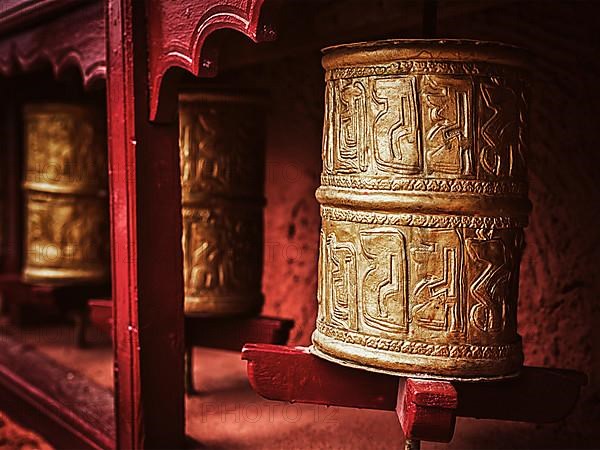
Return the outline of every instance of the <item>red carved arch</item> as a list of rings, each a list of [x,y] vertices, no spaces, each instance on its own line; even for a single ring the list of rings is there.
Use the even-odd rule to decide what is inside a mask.
[[[199,2],[177,2],[162,0],[147,1],[148,32],[148,63],[150,98],[150,119],[155,120],[158,114],[161,91],[164,87],[167,72],[170,68],[179,67],[197,76],[213,76],[215,72],[215,62],[204,45],[208,36],[213,32],[220,29],[229,28],[240,32],[256,42],[274,39],[274,33],[270,28],[259,21],[264,0],[207,0]]]
[[[75,67],[81,72],[84,88],[93,83],[106,78],[106,62],[104,10],[102,3],[92,3],[88,7],[76,9],[49,22],[43,27],[36,27],[23,32],[12,35],[0,41],[0,73],[8,76],[14,74],[18,70],[30,71],[42,63],[49,62],[56,77],[69,67]]]

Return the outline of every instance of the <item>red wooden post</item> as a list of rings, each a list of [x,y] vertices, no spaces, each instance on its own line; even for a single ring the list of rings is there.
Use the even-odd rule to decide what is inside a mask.
[[[113,269],[114,331],[117,432],[117,446],[124,449],[157,448],[181,448],[184,444],[184,334],[180,193],[177,124],[157,125],[149,122],[147,77],[146,2],[133,0],[108,0],[107,29],[109,152],[112,255]]]
[[[222,28],[233,28],[258,41],[274,37],[269,28],[258,24],[263,0],[206,0],[195,2],[182,2],[162,0],[108,0],[107,21],[107,62],[109,137],[109,166],[111,174],[111,197],[115,363],[118,428],[118,445],[123,448],[179,447],[184,443],[184,334],[182,278],[180,190],[177,129],[176,122],[161,126],[147,119],[175,120],[176,102],[174,79],[166,83],[168,69],[178,66],[197,75],[214,73],[201,70],[203,46],[208,34]],[[159,98],[163,99],[160,115]]]

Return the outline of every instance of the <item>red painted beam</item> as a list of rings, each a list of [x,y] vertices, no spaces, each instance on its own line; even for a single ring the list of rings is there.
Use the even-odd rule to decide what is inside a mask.
[[[520,376],[511,380],[483,383],[453,383],[458,393],[459,402],[457,412],[457,416],[539,423],[548,423],[560,421],[568,415],[576,405],[581,389],[587,382],[587,376],[579,371],[552,368],[532,367],[525,366],[522,370]]]
[[[263,397],[273,400],[395,411],[397,401],[399,380],[403,378],[344,367],[322,360],[309,353],[307,348],[254,344],[247,344],[242,351],[242,359],[248,361],[248,377],[253,389]],[[456,409],[457,416],[542,423],[557,421],[568,415],[575,405],[582,385],[586,384],[586,377],[582,373],[569,370],[524,367],[519,377],[504,381],[475,383],[453,382],[452,386],[456,390],[458,402]]]

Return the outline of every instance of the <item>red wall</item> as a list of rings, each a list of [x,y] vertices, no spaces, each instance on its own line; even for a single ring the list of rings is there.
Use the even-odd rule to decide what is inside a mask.
[[[448,2],[440,3],[439,36],[498,40],[523,46],[534,52],[531,114],[530,195],[534,207],[526,234],[527,245],[521,270],[519,317],[527,364],[578,369],[587,373],[591,380],[577,409],[564,424],[539,427],[467,421],[453,443],[454,447],[530,448],[600,446],[600,279],[598,272],[600,258],[600,180],[598,174],[600,155],[597,142],[599,53],[600,10],[594,2],[505,2],[482,12],[445,20],[442,10]],[[296,326],[292,334],[292,344],[308,344],[315,321],[319,218],[314,192],[319,183],[323,92],[323,76],[317,52],[308,52],[254,68],[251,75],[259,77],[271,93],[268,147],[265,267],[263,284],[266,297],[265,313],[296,319]],[[500,442],[495,434],[499,429],[504,433]]]

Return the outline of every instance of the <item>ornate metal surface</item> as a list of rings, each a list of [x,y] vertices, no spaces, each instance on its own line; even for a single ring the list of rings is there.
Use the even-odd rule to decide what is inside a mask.
[[[23,277],[25,281],[38,283],[63,284],[107,281],[110,269],[108,258],[109,254],[107,180],[105,129],[101,115],[94,108],[69,104],[34,104],[24,107],[26,161],[24,184],[26,203],[25,263]]]
[[[457,379],[497,378],[516,374],[522,363],[521,341],[516,329],[519,265],[530,204],[527,198],[524,57],[517,49],[499,44],[462,41],[384,41],[335,47],[324,50],[323,66],[326,70],[326,100],[321,187],[317,191],[322,217],[319,271],[319,307],[313,350],[316,354],[339,363],[378,371]]]
[[[182,196],[185,309],[187,315],[229,315],[258,312],[262,308],[263,298],[261,289],[263,238],[264,172],[264,116],[260,102],[251,96],[232,95],[210,92],[181,94],[179,106]]]

